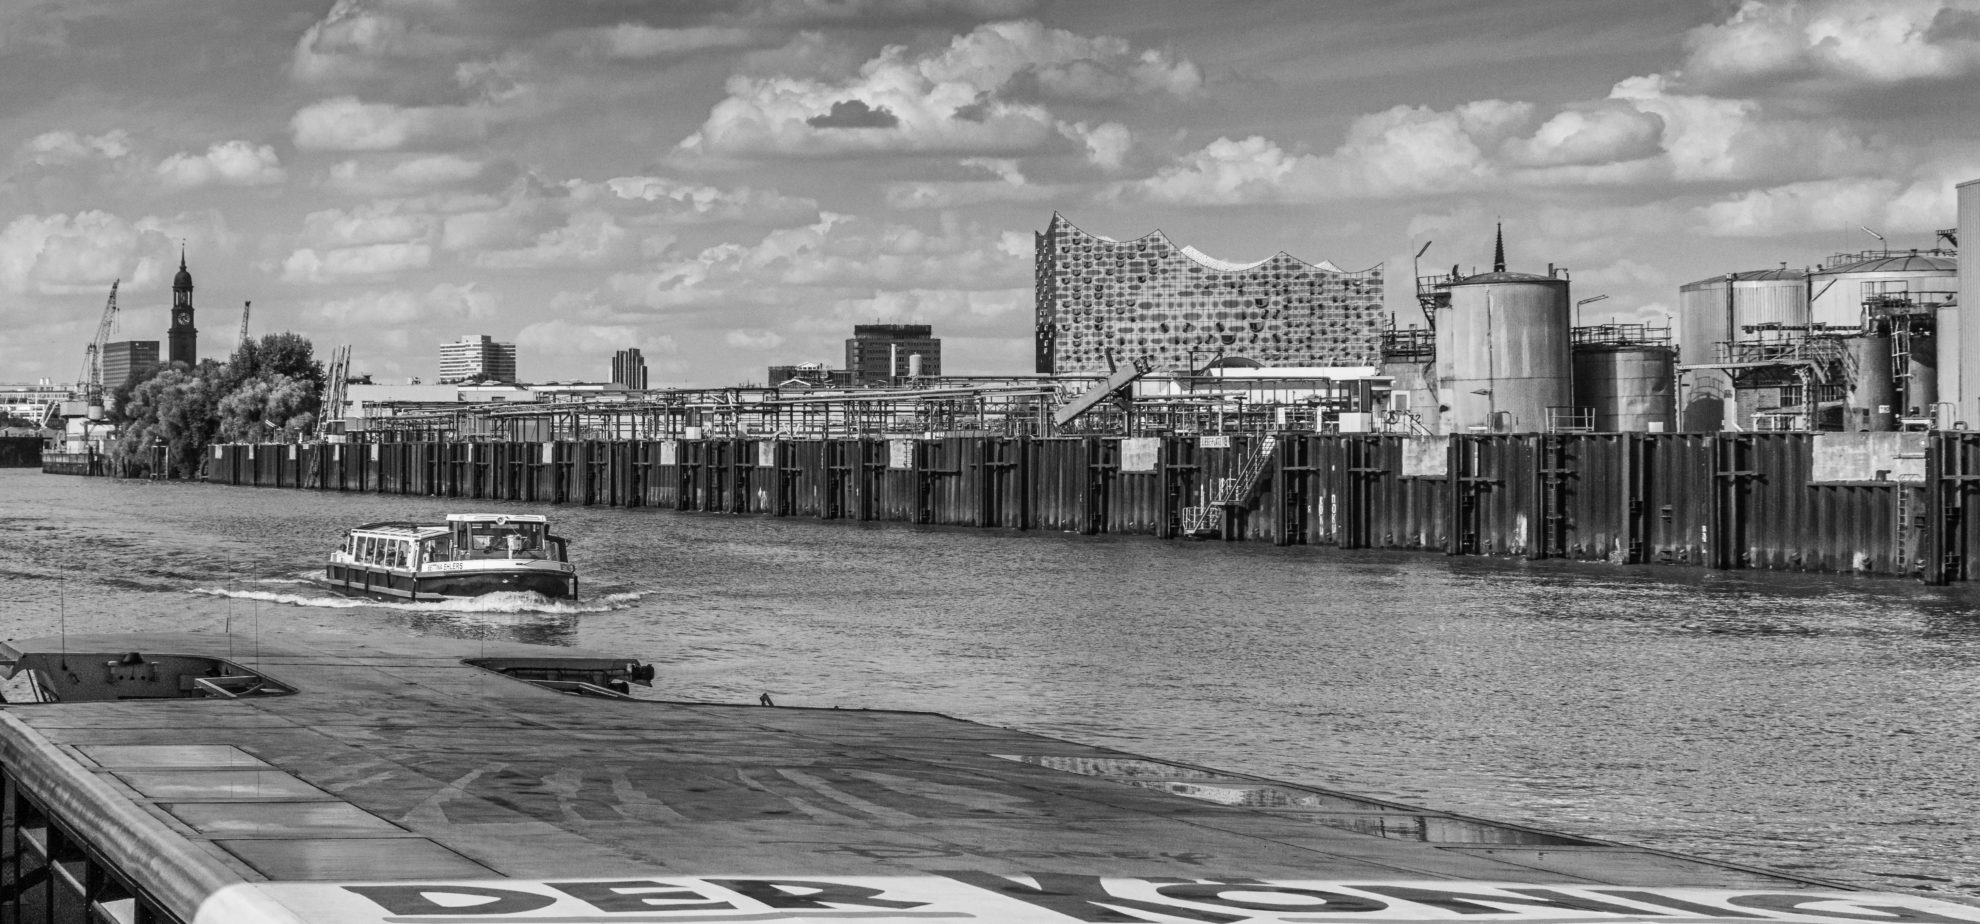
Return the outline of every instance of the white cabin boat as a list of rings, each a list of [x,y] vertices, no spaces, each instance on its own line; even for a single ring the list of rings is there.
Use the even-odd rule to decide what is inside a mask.
[[[411,601],[475,596],[504,591],[530,591],[550,599],[577,599],[579,578],[568,560],[566,539],[550,534],[546,516],[497,514],[449,514],[444,523],[393,521],[366,524],[350,529],[340,547],[332,553],[323,577],[329,586],[343,591]]]

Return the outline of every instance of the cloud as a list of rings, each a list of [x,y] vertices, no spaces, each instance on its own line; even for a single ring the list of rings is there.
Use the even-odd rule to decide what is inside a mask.
[[[425,268],[431,264],[433,247],[425,243],[395,242],[327,249],[303,248],[292,252],[282,263],[282,280],[289,283],[304,284],[318,284],[368,278],[391,277],[412,270]]]
[[[427,240],[432,237],[437,223],[433,215],[400,211],[395,203],[383,202],[350,209],[319,210],[305,216],[299,242],[311,249],[338,249],[384,243],[398,243]]]
[[[1620,100],[1605,100],[1597,103],[1571,107],[1553,116],[1527,137],[1513,139],[1506,144],[1505,153],[1512,164],[1529,167],[1598,165],[1632,161],[1660,154],[1665,122],[1661,116],[1635,108]]]
[[[322,303],[315,311],[319,317],[340,327],[397,327],[437,321],[486,320],[495,316],[500,300],[494,291],[472,284],[440,284],[422,293],[402,289],[370,291]]]
[[[541,233],[527,247],[478,251],[467,256],[470,264],[484,268],[524,269],[598,267],[618,261],[631,254],[639,242],[609,214],[597,209],[574,213],[565,224]]]
[[[208,186],[261,186],[279,184],[287,177],[272,146],[266,145],[255,146],[243,139],[214,143],[204,154],[174,154],[164,159],[156,169],[156,174],[166,187],[179,190],[188,190]]]
[[[124,129],[115,129],[99,135],[85,136],[70,130],[46,131],[23,144],[21,150],[26,160],[41,166],[57,166],[97,160],[116,160],[128,156],[132,149],[130,136]]]
[[[404,15],[391,8],[394,4],[369,0],[339,0],[324,17],[304,31],[291,55],[290,74],[299,84],[312,85],[383,80],[394,76],[388,66],[455,60],[480,44],[436,25],[430,18]],[[433,13],[442,7],[437,5],[420,12]]]
[[[740,15],[742,19],[784,23],[807,23],[856,21],[877,22],[892,19],[912,19],[951,15],[988,19],[1009,19],[1031,12],[1039,5],[1038,0],[751,0],[743,5]]]
[[[489,163],[451,154],[437,154],[396,159],[384,162],[376,161],[344,160],[332,166],[325,177],[329,187],[338,192],[357,195],[404,194],[467,184],[482,177],[489,169]]]
[[[386,103],[365,103],[353,96],[341,96],[312,104],[298,111],[291,120],[292,138],[298,148],[315,151],[388,151],[433,146],[443,146],[484,137],[493,115],[486,109],[466,106],[402,106]]]
[[[1980,159],[1932,163],[1907,176],[1874,175],[1803,181],[1738,192],[1696,210],[1695,218],[1708,234],[1721,237],[1757,237],[1802,233],[1812,230],[1869,226],[1887,234],[1932,232],[1953,225],[1956,218],[1956,184],[1980,174]]]
[[[603,381],[609,362],[614,351],[640,345],[644,354],[647,350],[643,343],[653,338],[645,337],[631,325],[584,323],[560,318],[530,324],[519,333],[516,340],[519,353],[596,357],[600,373],[595,378]]]
[[[763,352],[782,346],[786,342],[784,337],[774,331],[751,329],[734,329],[726,332],[723,339],[725,344],[732,348]]]
[[[682,28],[661,28],[626,21],[612,26],[573,31],[564,38],[577,44],[579,57],[639,61],[683,56],[710,50],[742,48],[765,43],[765,35],[757,30],[734,27],[702,26]]]
[[[1128,127],[1118,122],[1108,122],[1090,127],[1084,121],[1070,124],[1062,123],[1059,127],[1060,132],[1084,145],[1088,161],[1103,170],[1114,171],[1121,169],[1134,144],[1133,134]]]
[[[899,118],[882,106],[870,106],[861,99],[833,101],[829,112],[805,120],[806,124],[818,128],[862,129],[867,128],[891,128],[900,124]]]
[[[991,156],[1039,152],[1061,142],[1059,124],[1044,104],[1061,99],[1089,104],[1122,102],[1137,97],[1187,95],[1199,89],[1202,80],[1193,63],[1159,51],[1136,52],[1124,38],[1082,36],[1027,21],[984,24],[932,52],[918,53],[903,45],[889,46],[847,78],[832,80],[771,74],[730,77],[726,98],[715,105],[699,130],[682,141],[676,151],[684,157],[738,156],[827,157],[859,153],[952,153]],[[887,132],[834,130],[843,125],[890,128]],[[1117,139],[1109,128],[1099,148],[1104,155]]]
[[[1696,27],[1684,38],[1687,55],[1679,73],[1686,87],[1709,92],[1749,93],[1800,86],[1832,93],[1851,87],[1958,81],[1980,74],[1980,10],[1968,0],[1747,0],[1725,21]]]

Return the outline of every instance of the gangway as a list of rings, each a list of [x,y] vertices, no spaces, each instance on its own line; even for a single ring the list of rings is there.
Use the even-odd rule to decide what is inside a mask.
[[[1192,538],[1209,538],[1221,534],[1221,521],[1228,519],[1223,514],[1230,510],[1248,505],[1255,493],[1276,450],[1277,435],[1265,435],[1253,454],[1246,458],[1237,475],[1219,479],[1214,497],[1207,505],[1187,507],[1181,511],[1181,528],[1184,536]]]
[[[1098,405],[1152,371],[1152,363],[1145,357],[1139,357],[1131,360],[1127,366],[1116,368],[1108,376],[1078,396],[1062,404],[1054,411],[1053,422],[1055,427],[1062,427]]]

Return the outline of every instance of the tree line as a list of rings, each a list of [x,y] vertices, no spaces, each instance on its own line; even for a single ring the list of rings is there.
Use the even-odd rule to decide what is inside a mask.
[[[165,470],[152,472],[160,477],[190,476],[197,472],[209,447],[216,442],[260,442],[294,440],[314,431],[321,413],[326,374],[322,364],[314,358],[311,340],[287,331],[244,340],[225,363],[208,358],[191,367],[183,363],[164,364],[141,371],[114,387],[107,402],[107,416],[120,430],[110,450],[113,464],[125,471],[162,462]],[[161,447],[163,460],[152,456]]]

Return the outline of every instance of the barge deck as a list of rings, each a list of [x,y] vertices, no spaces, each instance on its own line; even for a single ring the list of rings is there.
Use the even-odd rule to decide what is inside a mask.
[[[6,780],[0,918],[201,924],[758,921],[856,918],[863,921],[1140,922],[1340,921],[1749,922],[1980,922],[1980,909],[1484,820],[1167,761],[924,713],[663,702],[621,695],[652,672],[625,656],[440,639],[258,638],[125,635],[5,642],[0,661],[44,672],[47,702],[0,708],[0,770]]]

